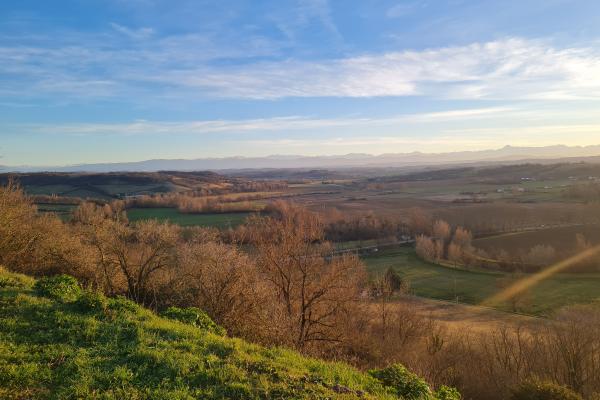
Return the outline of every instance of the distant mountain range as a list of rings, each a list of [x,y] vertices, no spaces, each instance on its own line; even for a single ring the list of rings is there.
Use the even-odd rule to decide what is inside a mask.
[[[352,168],[376,168],[443,165],[467,163],[491,163],[554,160],[568,158],[573,161],[580,159],[600,156],[600,145],[584,146],[574,146],[557,145],[542,147],[520,147],[506,146],[500,149],[441,153],[424,153],[420,152],[383,154],[379,155],[355,154],[324,156],[277,155],[263,157],[242,157],[183,159],[158,159],[134,162],[86,164],[62,166],[35,167],[27,166],[0,166],[0,172],[35,172],[44,171],[67,172],[113,172],[117,171],[148,172],[165,170],[187,171],[210,170],[218,171],[227,170],[286,168],[327,168],[331,169]],[[600,158],[592,160],[600,162]]]

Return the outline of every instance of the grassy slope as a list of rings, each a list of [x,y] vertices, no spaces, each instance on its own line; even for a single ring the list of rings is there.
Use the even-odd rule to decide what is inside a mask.
[[[452,301],[457,297],[459,301],[472,304],[478,304],[498,291],[500,280],[505,279],[507,275],[499,272],[489,272],[456,270],[426,262],[418,258],[411,247],[401,247],[395,249],[385,250],[376,254],[364,257],[364,261],[371,272],[385,271],[390,266],[409,279],[412,291],[419,296]],[[589,274],[561,274],[542,282],[536,287],[531,290],[531,299],[523,311],[533,314],[547,314],[561,307],[569,304],[588,303],[600,300],[600,274],[593,276]],[[499,307],[508,310],[508,305]]]
[[[271,349],[249,344],[241,340],[217,336],[189,325],[162,318],[129,302],[110,300],[107,309],[94,312],[83,311],[74,304],[66,304],[37,295],[31,288],[34,282],[31,278],[7,272],[0,267],[0,399],[72,399],[79,398],[118,399],[269,398],[356,398],[361,394],[366,398],[395,398],[377,380],[344,364],[330,363],[303,357],[292,351],[276,348]]]

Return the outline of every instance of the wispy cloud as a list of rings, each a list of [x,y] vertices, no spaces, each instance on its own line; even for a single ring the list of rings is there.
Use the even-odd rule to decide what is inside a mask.
[[[398,18],[406,16],[412,13],[419,8],[423,6],[423,3],[420,1],[405,1],[394,5],[387,10],[386,15],[389,18]]]
[[[450,47],[419,51],[404,51],[317,62],[288,61],[247,65],[216,71],[207,69],[172,71],[158,79],[184,86],[193,86],[216,95],[249,98],[321,97],[427,96],[441,98],[474,99],[561,99],[600,98],[600,50],[592,48],[577,48],[557,49],[541,42],[513,38],[504,40],[458,47]]]
[[[293,12],[289,13],[289,2],[284,5],[284,12],[279,13],[275,11],[271,12],[269,18],[274,21],[277,28],[291,41],[296,41],[301,34],[303,30],[311,29],[311,23],[315,21],[336,41],[340,42],[343,40],[340,32],[337,27],[331,14],[331,8],[328,0],[295,0],[296,5],[292,7]]]
[[[408,114],[379,118],[319,118],[296,116],[292,116],[257,119],[233,120],[207,120],[172,122],[139,120],[127,123],[83,123],[41,124],[17,124],[8,127],[7,132],[23,133],[77,135],[129,135],[184,134],[239,133],[266,132],[319,131],[326,131],[332,128],[342,128],[347,127],[369,129],[375,129],[387,126],[400,126],[410,124],[437,123],[447,121],[470,121],[474,119],[488,119],[497,116],[518,113],[517,109],[506,107],[488,107],[488,108],[453,110],[441,112]]]
[[[229,46],[221,46],[211,35],[189,34],[154,38],[151,28],[132,29],[113,23],[113,30],[136,40],[126,47],[111,35],[78,40],[70,36],[66,42],[41,46],[17,44],[0,46],[2,92],[14,98],[62,94],[86,97],[120,96],[134,102],[143,100],[142,92],[147,91],[156,94],[167,91],[171,96],[215,98],[270,99],[296,97],[359,97],[422,96],[441,99],[550,100],[600,99],[600,47],[557,48],[546,42],[516,38],[460,46],[444,47],[415,51],[409,50],[313,61],[297,59],[278,59],[278,44],[259,36],[249,37],[242,43],[228,42]],[[309,1],[318,10],[325,9],[326,3]]]
[[[133,29],[116,23],[110,23],[110,26],[116,31],[132,39],[138,40],[150,38],[154,33],[154,29],[145,27],[137,29]]]

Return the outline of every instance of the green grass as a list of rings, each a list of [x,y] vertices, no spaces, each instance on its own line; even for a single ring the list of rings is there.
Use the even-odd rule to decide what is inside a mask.
[[[473,271],[444,267],[418,259],[412,247],[400,247],[393,249],[381,251],[377,254],[365,256],[363,259],[372,274],[381,273],[389,267],[393,268],[410,281],[411,291],[418,296],[451,301],[457,300],[461,302],[472,304],[478,304],[498,292],[500,280],[505,280],[509,275],[503,273],[475,270]],[[540,283],[530,291],[529,299],[522,307],[522,312],[539,315],[547,315],[566,305],[589,303],[600,300],[600,274],[561,274]],[[503,310],[510,310],[509,304],[502,304],[497,307]]]
[[[0,268],[0,399],[291,399],[372,398],[393,399],[397,389],[386,386],[372,375],[361,372],[345,364],[328,362],[304,357],[293,351],[280,348],[267,348],[211,333],[196,326],[161,317],[124,299],[109,299],[83,291],[79,300],[72,301],[59,297],[44,297],[37,291],[31,278],[7,272]]]
[[[250,213],[221,213],[199,214],[189,214],[179,213],[177,209],[173,208],[132,208],[127,211],[128,218],[132,222],[143,220],[156,219],[160,221],[166,221],[183,226],[202,226],[222,228],[234,227],[243,223]]]

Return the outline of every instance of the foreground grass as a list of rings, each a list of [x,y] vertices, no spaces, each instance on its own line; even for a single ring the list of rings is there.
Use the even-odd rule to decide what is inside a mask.
[[[0,267],[0,399],[11,399],[254,399],[301,398],[320,399],[343,398],[398,398],[398,388],[386,386],[381,381],[399,376],[406,380],[405,373],[398,369],[368,374],[356,370],[344,364],[306,358],[292,351],[279,348],[267,348],[211,333],[195,326],[160,317],[124,299],[110,299],[85,291],[83,295],[69,291],[69,300],[54,300],[33,289],[34,280],[25,276],[9,273]],[[434,399],[428,395],[422,399]]]
[[[190,214],[180,213],[177,209],[173,208],[161,207],[163,208],[132,208],[127,210],[128,219],[133,222],[143,220],[155,219],[164,222],[168,222],[182,226],[203,226],[221,228],[235,227],[243,223],[250,213],[218,213],[196,214]]]
[[[498,272],[476,270],[472,271],[445,267],[424,261],[417,257],[412,247],[400,247],[394,249],[384,250],[372,255],[365,256],[363,260],[372,274],[381,273],[389,267],[393,268],[410,281],[411,291],[418,296],[444,300],[464,302],[470,304],[479,304],[499,291],[512,275]],[[519,306],[521,312],[536,315],[548,315],[562,307],[569,305],[590,303],[600,300],[600,274],[561,274],[542,282],[531,290]],[[505,311],[512,311],[510,304],[502,304],[497,307]]]

